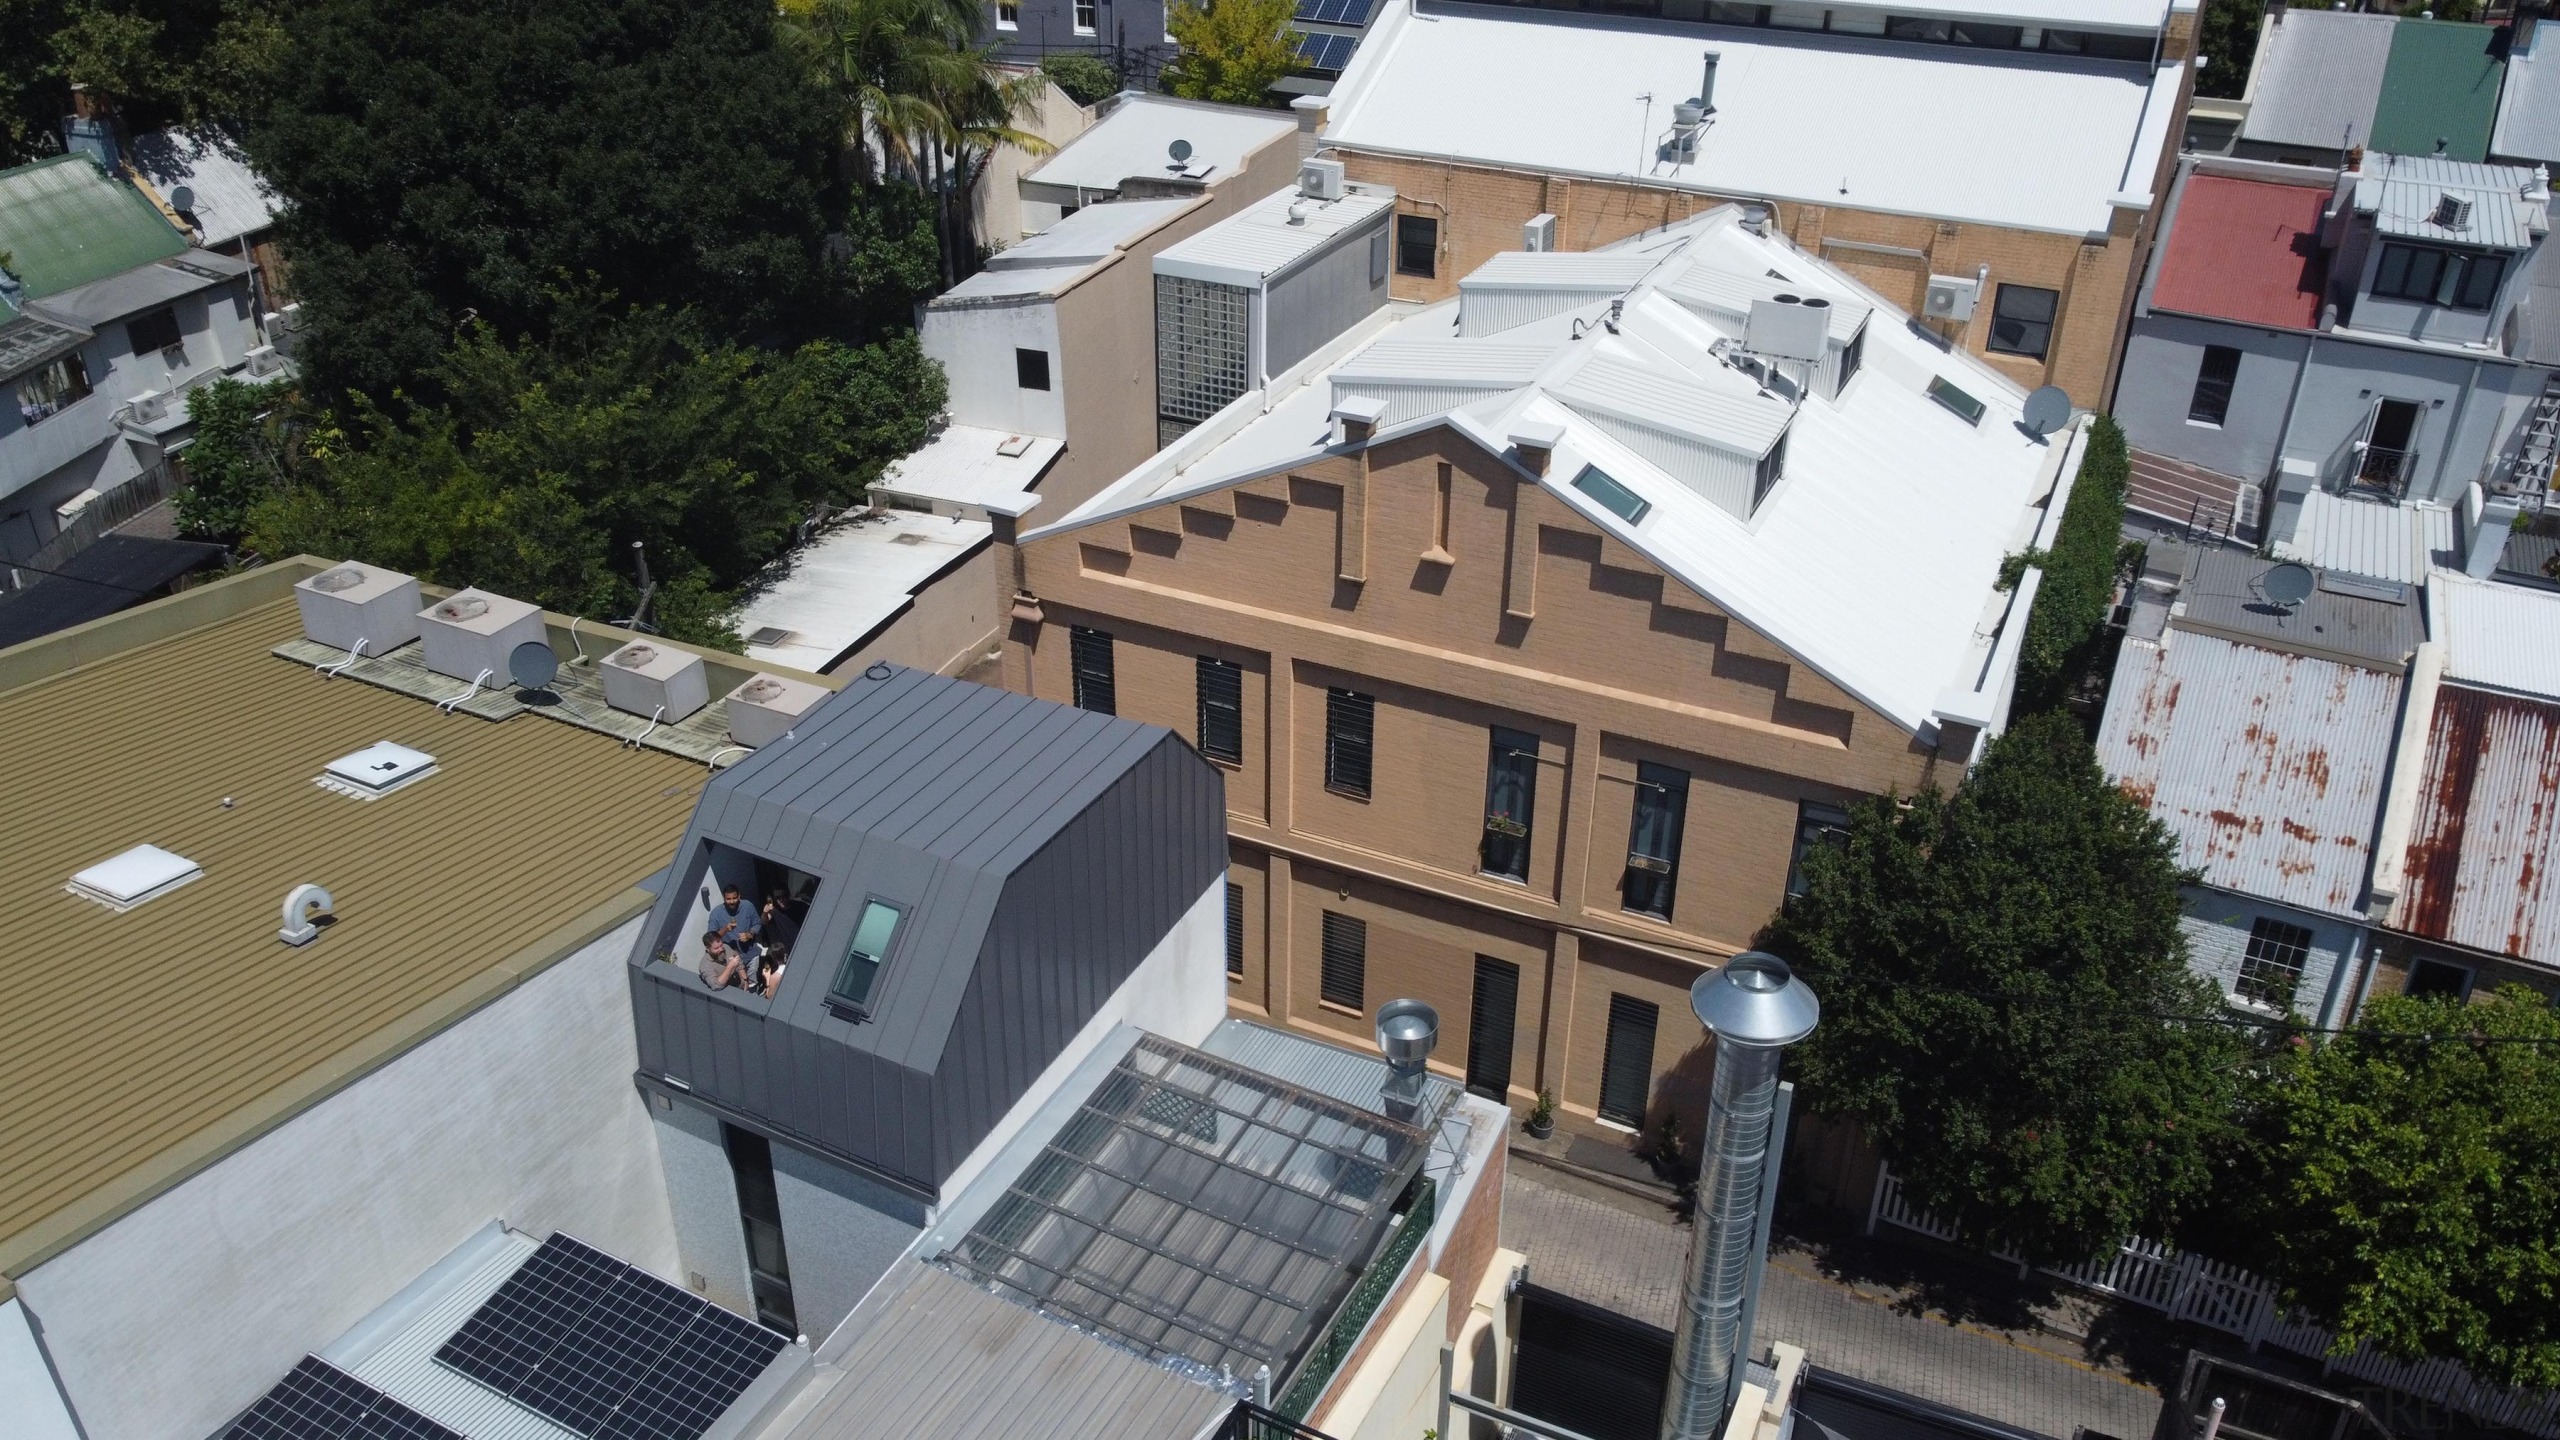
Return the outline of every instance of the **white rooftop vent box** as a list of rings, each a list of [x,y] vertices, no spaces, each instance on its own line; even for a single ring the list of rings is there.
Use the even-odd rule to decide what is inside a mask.
[[[1523,250],[1533,253],[1550,253],[1556,249],[1557,217],[1550,213],[1541,213],[1526,221],[1523,228]]]
[[[419,637],[421,597],[418,580],[403,573],[352,561],[341,563],[297,583],[295,595],[306,639],[342,651],[352,651],[362,641],[364,655],[379,656]]]
[[[103,497],[105,492],[93,487],[84,489],[56,507],[57,521],[66,527],[89,507]]]
[[[419,612],[424,663],[430,671],[466,682],[502,681],[509,675],[508,658],[517,645],[547,640],[541,611],[532,604],[472,588],[461,591]]]
[[[1974,277],[1931,275],[1927,281],[1923,309],[1926,318],[1959,322],[1970,321],[1979,295],[1979,283]]]
[[[768,744],[788,733],[802,715],[826,698],[830,692],[821,686],[758,673],[726,696],[726,713],[730,735],[740,744],[758,748]]]
[[[153,845],[143,843],[74,875],[66,888],[71,893],[103,905],[119,914],[202,877],[202,866],[182,856]]]
[[[605,657],[598,668],[607,702],[618,710],[671,725],[701,710],[708,702],[707,676],[701,657],[669,645],[643,640],[629,643]]]
[[[1823,358],[1829,330],[1830,306],[1827,300],[1780,293],[1773,297],[1753,299],[1746,320],[1744,348],[1763,357],[1819,362]]]
[[[1345,168],[1341,161],[1326,159],[1311,159],[1303,162],[1299,176],[1299,189],[1304,196],[1322,201],[1342,200],[1345,192]]]
[[[387,740],[329,762],[315,781],[321,788],[356,799],[373,800],[426,778],[438,768],[434,756]]]

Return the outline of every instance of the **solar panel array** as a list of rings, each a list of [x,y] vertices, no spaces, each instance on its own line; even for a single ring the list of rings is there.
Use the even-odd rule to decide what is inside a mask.
[[[1375,0],[1297,0],[1295,19],[1299,21],[1355,26],[1365,26]]]
[[[1358,43],[1357,36],[1298,32],[1296,52],[1298,64],[1308,69],[1339,72],[1347,65]]]
[[[307,1355],[289,1374],[223,1432],[219,1440],[465,1440],[460,1435],[316,1357]]]
[[[440,1362],[580,1435],[603,1440],[697,1440],[772,1362],[789,1341],[775,1333],[564,1235],[555,1235],[535,1251],[436,1353]]]

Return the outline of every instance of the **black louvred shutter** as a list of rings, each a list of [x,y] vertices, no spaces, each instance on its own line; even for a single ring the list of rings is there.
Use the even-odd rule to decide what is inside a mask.
[[[1324,1002],[1364,1012],[1366,923],[1357,918],[1326,910],[1322,917],[1322,945],[1320,995]]]
[[[1499,1102],[1507,1100],[1515,1038],[1519,968],[1514,964],[1480,954],[1476,957],[1469,1035],[1466,1084],[1469,1090]]]
[[[1659,1011],[1656,1004],[1612,993],[1597,1110],[1602,1119],[1641,1129],[1649,1096],[1650,1073]]]
[[[1116,677],[1112,636],[1109,632],[1082,626],[1071,627],[1071,666],[1073,682],[1073,703],[1079,708],[1105,715],[1116,715]]]

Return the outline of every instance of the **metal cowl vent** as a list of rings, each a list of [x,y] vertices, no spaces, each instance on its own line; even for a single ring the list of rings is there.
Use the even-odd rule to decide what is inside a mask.
[[[654,662],[658,653],[654,647],[639,642],[624,647],[607,658],[607,663],[628,669],[644,669]]]
[[[1426,1065],[1438,1038],[1439,1020],[1435,1008],[1417,999],[1399,999],[1382,1006],[1376,1020],[1377,1041],[1391,1068],[1400,1074],[1420,1072]]]
[[[489,608],[488,601],[482,596],[456,596],[440,603],[434,607],[433,613],[436,619],[458,623],[477,619],[485,615]]]
[[[344,565],[325,572],[309,581],[311,588],[322,593],[339,594],[364,584],[368,577],[362,568],[350,565]]]
[[[784,693],[785,687],[777,680],[769,678],[758,678],[748,682],[736,692],[737,698],[758,703],[768,702],[780,698]]]

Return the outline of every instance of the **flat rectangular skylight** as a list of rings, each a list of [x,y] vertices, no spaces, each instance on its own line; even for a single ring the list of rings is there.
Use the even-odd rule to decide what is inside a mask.
[[[202,875],[201,865],[154,845],[142,844],[75,874],[65,889],[121,913],[174,890]]]
[[[897,907],[875,900],[867,902],[859,918],[857,929],[830,989],[830,1000],[865,1014],[878,973],[890,951],[902,913]]]
[[[1625,486],[1595,466],[1587,465],[1572,483],[1574,488],[1585,494],[1630,525],[1640,522],[1649,511],[1650,504]]]
[[[1926,391],[1929,397],[1969,424],[1977,426],[1987,409],[1984,403],[1942,377],[1933,377]]]
[[[427,777],[438,767],[434,756],[392,742],[382,741],[328,763],[315,783],[326,789],[358,799],[373,800]]]

